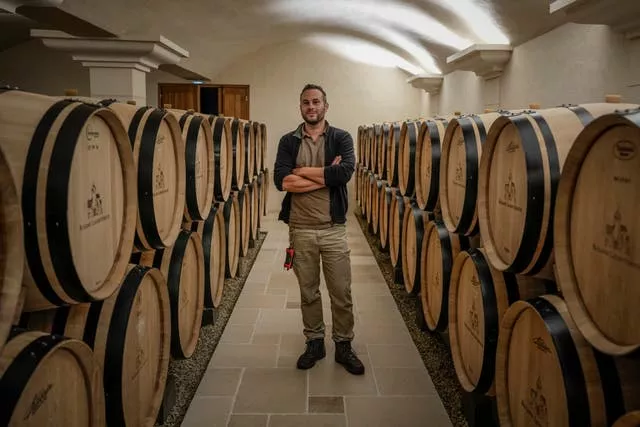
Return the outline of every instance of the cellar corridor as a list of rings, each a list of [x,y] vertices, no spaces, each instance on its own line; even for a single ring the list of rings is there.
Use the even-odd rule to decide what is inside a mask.
[[[452,425],[367,242],[353,214],[349,215],[347,226],[352,265],[352,289],[355,319],[354,349],[364,363],[366,371],[364,376],[352,376],[334,360],[334,345],[330,338],[331,322],[330,302],[323,278],[321,288],[325,322],[328,333],[326,337],[327,357],[307,371],[297,370],[294,363],[304,348],[299,290],[294,272],[283,270],[283,254],[288,242],[288,228],[271,214],[263,219],[261,229],[268,233],[211,360],[183,422],[182,427],[244,426],[267,427],[302,426],[396,427],[424,425],[435,427]]]

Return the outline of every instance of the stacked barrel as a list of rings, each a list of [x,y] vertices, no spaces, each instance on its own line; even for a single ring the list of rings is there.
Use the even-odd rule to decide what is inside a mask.
[[[471,395],[495,399],[500,426],[554,425],[608,426],[634,418],[632,411],[640,409],[639,329],[640,277],[640,227],[635,226],[640,209],[640,105],[621,104],[618,96],[607,96],[606,102],[543,108],[531,104],[528,109],[490,111],[361,126],[358,131],[357,201],[369,232],[378,236],[381,248],[389,251],[397,282],[415,297],[421,314],[417,320],[427,331],[447,334],[451,354],[461,387]]]
[[[163,395],[170,361],[192,357],[206,312],[220,306],[226,277],[233,278],[238,274],[238,257],[247,254],[242,249],[256,239],[266,189],[264,163],[266,127],[260,123],[166,108],[138,107],[131,103],[73,97],[51,97],[8,88],[0,90],[0,323],[0,390],[4,404],[0,424],[35,426],[154,426]]]

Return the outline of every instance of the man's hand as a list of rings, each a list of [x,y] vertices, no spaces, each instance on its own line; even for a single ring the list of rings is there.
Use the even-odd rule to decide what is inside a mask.
[[[299,176],[323,185],[324,187],[324,167],[297,167],[292,170],[292,174]],[[336,156],[332,162],[331,166],[340,164],[341,160],[341,156]]]

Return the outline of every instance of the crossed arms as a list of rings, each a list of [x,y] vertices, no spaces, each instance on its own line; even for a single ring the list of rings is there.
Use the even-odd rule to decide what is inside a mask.
[[[283,137],[280,142],[274,168],[274,180],[276,187],[279,191],[285,191],[293,193],[302,193],[316,190],[321,188],[345,185],[350,179],[355,168],[355,157],[353,147],[353,141],[350,135],[345,132],[338,143],[339,151],[329,167],[295,167],[294,145]]]

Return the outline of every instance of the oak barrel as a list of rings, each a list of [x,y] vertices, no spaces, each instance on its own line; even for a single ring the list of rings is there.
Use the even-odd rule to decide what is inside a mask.
[[[132,105],[114,102],[107,106],[116,113],[127,130],[133,150],[137,180],[138,204],[138,215],[134,245],[138,250],[159,249],[173,245],[178,234],[183,217],[185,202],[185,181],[186,177],[185,156],[185,146],[177,119],[165,110],[148,107],[138,108]]]
[[[205,221],[187,222],[184,225],[186,229],[197,232],[200,237],[202,242],[204,263],[204,307],[209,308],[217,308],[221,301],[223,294],[227,247],[226,241],[225,222],[223,212],[224,204],[221,202],[215,202],[212,206],[208,217]]]
[[[414,196],[415,188],[415,173],[416,151],[418,136],[422,122],[416,121],[404,121],[402,125],[400,134],[397,165],[398,171],[398,185],[403,195],[410,197]]]
[[[32,331],[16,331],[16,335],[8,342],[0,354],[0,426],[11,426],[38,427],[44,426],[59,427],[105,427],[105,402],[102,387],[101,369],[98,365],[90,348],[83,341]]]
[[[245,168],[247,167],[245,159],[245,135],[243,123],[239,118],[231,118],[231,134],[232,144],[233,162],[232,185],[232,190],[237,190],[242,187],[244,182]]]
[[[381,124],[373,124],[372,128],[370,148],[370,170],[375,174],[379,174],[378,167],[378,151],[379,141],[382,131]]]
[[[496,389],[498,412],[501,426],[528,426],[532,425],[565,426],[603,426],[612,424],[630,408],[640,408],[640,378],[636,361],[632,359],[610,357],[594,350],[578,331],[563,300],[555,296],[550,295],[514,303],[506,312],[500,326],[496,362]]]
[[[380,178],[386,180],[387,178],[387,166],[386,157],[388,149],[391,128],[389,123],[383,123],[381,126],[380,133],[378,138],[377,157],[377,166],[378,174]]]
[[[387,178],[390,185],[394,187],[398,187],[398,168],[399,158],[398,160],[399,153],[401,129],[401,123],[392,123],[390,127],[390,132],[386,156]]]
[[[388,251],[389,246],[390,232],[389,233],[390,227],[389,225],[390,221],[390,212],[392,200],[395,199],[396,188],[387,186],[389,184],[385,185],[381,196],[379,216],[379,230],[380,248],[384,251]]]
[[[403,220],[405,215],[405,211],[410,205],[410,198],[402,196],[402,193],[400,189],[396,189],[396,193],[391,202],[389,216],[389,247],[390,259],[393,267],[397,267],[402,268],[401,248],[402,244]]]
[[[448,313],[450,281],[455,259],[460,252],[469,248],[469,241],[467,237],[450,232],[441,220],[435,220],[429,222],[426,226],[422,243],[420,263],[420,291],[425,319],[429,330],[434,331],[444,332],[448,325]]]
[[[215,171],[214,190],[214,198],[218,201],[226,201],[231,191],[234,167],[233,166],[234,159],[233,154],[233,144],[231,128],[231,120],[223,117],[208,116],[208,120],[212,128],[212,142],[214,154],[214,167]]]
[[[258,228],[260,212],[259,209],[260,205],[259,200],[259,193],[258,180],[256,177],[248,186],[249,192],[250,208],[249,235],[250,247],[254,247],[253,246],[256,240],[258,240]]]
[[[185,204],[184,217],[188,220],[203,220],[207,217],[213,198],[213,192],[215,175],[214,150],[212,143],[213,136],[210,124],[206,118],[200,115],[196,115],[192,112],[172,109],[168,111],[175,116],[182,131],[182,137],[185,147],[185,180],[186,184],[185,193]]]
[[[418,206],[424,210],[431,211],[435,210],[439,200],[439,189],[441,146],[448,123],[446,120],[433,119],[422,122],[418,138],[418,147],[416,155],[415,174],[415,194]]]
[[[572,316],[581,332],[590,343],[604,353],[615,355],[627,354],[640,347],[640,312],[637,308],[640,304],[640,253],[634,249],[640,238],[640,227],[638,221],[640,186],[640,109],[601,116],[593,121],[578,135],[567,155],[558,187],[554,223],[554,250],[557,276]]]
[[[502,117],[496,120],[489,133],[480,169],[478,210],[482,235],[490,262],[498,269],[522,274],[552,277],[553,218],[558,182],[566,157],[575,139],[585,126],[595,118],[620,108],[629,108],[629,105],[600,103],[553,108]]]
[[[263,123],[260,124],[260,125],[262,137],[262,146],[261,151],[262,163],[262,167],[261,171],[267,168],[268,156],[268,138],[267,125]]]
[[[264,209],[264,191],[263,186],[268,184],[264,182],[265,180],[263,171],[260,171],[258,175],[256,180],[257,182],[255,190],[258,193],[256,197],[258,198],[257,213],[256,212],[258,224],[258,232],[262,228],[263,224],[263,220],[262,220]]]
[[[378,178],[377,174],[370,172],[368,178],[368,186],[367,193],[368,191],[367,210],[367,221],[369,225],[369,229],[374,235],[377,230],[377,224],[374,224],[374,218],[377,219],[377,215],[374,216],[374,209],[377,209],[377,184]]]
[[[241,247],[241,212],[239,203],[239,192],[233,191],[228,200],[224,203],[223,214],[225,228],[226,246],[227,244],[225,270],[225,277],[231,278],[235,278],[238,272],[238,266]]]
[[[372,220],[374,225],[374,234],[380,236],[381,230],[382,232],[381,224],[383,212],[386,210],[385,205],[385,190],[388,186],[387,181],[378,179],[376,183],[375,194],[376,199],[374,203],[375,207]]]
[[[0,288],[0,352],[9,335],[16,311],[20,309],[26,295],[22,282],[24,265],[23,222],[19,195],[19,191],[16,187],[11,171],[11,167],[4,154],[5,148],[0,144]]]
[[[268,167],[267,169],[266,167],[264,170],[263,193],[262,191],[263,199],[263,216],[266,216],[268,212],[269,207],[268,204],[268,198],[271,185],[271,180]]]
[[[495,374],[495,359],[500,322],[509,305],[520,299],[524,300],[556,291],[554,282],[498,271],[489,264],[483,249],[470,249],[459,253],[455,259],[450,284],[450,290],[448,299],[449,335],[454,366],[460,383],[465,391],[495,396],[494,378]]]
[[[243,180],[244,183],[250,183],[255,175],[255,135],[251,121],[241,120],[240,121],[241,126],[244,133],[244,162],[245,164]]]
[[[173,358],[180,359],[190,358],[194,351],[199,337],[204,304],[205,282],[204,251],[201,238],[196,232],[182,229],[173,247],[152,251],[146,251],[140,254],[139,264],[149,267],[155,267],[161,271],[167,283],[170,304],[171,318],[171,354]]]
[[[240,217],[240,222],[239,226],[240,230],[239,256],[243,257],[247,256],[249,248],[251,230],[251,198],[250,189],[248,184],[244,184],[241,189],[237,192],[239,213]]]
[[[430,220],[434,219],[431,214],[420,209],[413,199],[409,205],[405,207],[405,213],[403,219],[402,230],[402,246],[401,251],[403,279],[406,291],[410,294],[417,294],[420,290],[420,284],[421,270],[420,265],[423,239],[426,226]]]
[[[171,318],[169,295],[164,277],[158,269],[130,264],[122,286],[106,300],[88,304],[80,304],[56,309],[25,314],[21,322],[26,327],[85,341],[93,350],[97,363],[103,370],[103,378],[107,425],[153,427],[163,395],[166,381],[170,356]]]
[[[114,112],[98,105],[49,97],[15,90],[0,92],[0,148],[11,173],[12,180],[3,181],[3,211],[8,214],[2,221],[17,222],[15,208],[11,208],[11,195],[6,190],[12,181],[21,204],[23,222],[24,266],[14,252],[19,246],[12,247],[0,263],[11,261],[11,267],[1,273],[14,276],[17,265],[24,267],[23,282],[28,288],[24,310],[31,311],[63,305],[104,299],[114,292],[123,278],[132,248],[136,222],[136,181],[132,149],[125,129]],[[15,240],[19,229],[12,225],[12,231],[2,235],[7,242]],[[8,170],[4,166],[2,174],[8,178]]]
[[[253,121],[255,122],[251,122],[253,130],[255,141],[255,154],[254,152],[255,161],[254,174],[257,175],[262,171],[264,167],[263,150],[263,142],[262,127],[260,123]]]
[[[442,144],[442,148],[440,164],[440,202],[444,223],[449,231],[469,236],[477,233],[478,229],[477,203],[478,197],[478,176],[481,159],[487,134],[493,123],[501,114],[495,113],[483,114],[453,118],[448,124]]]

